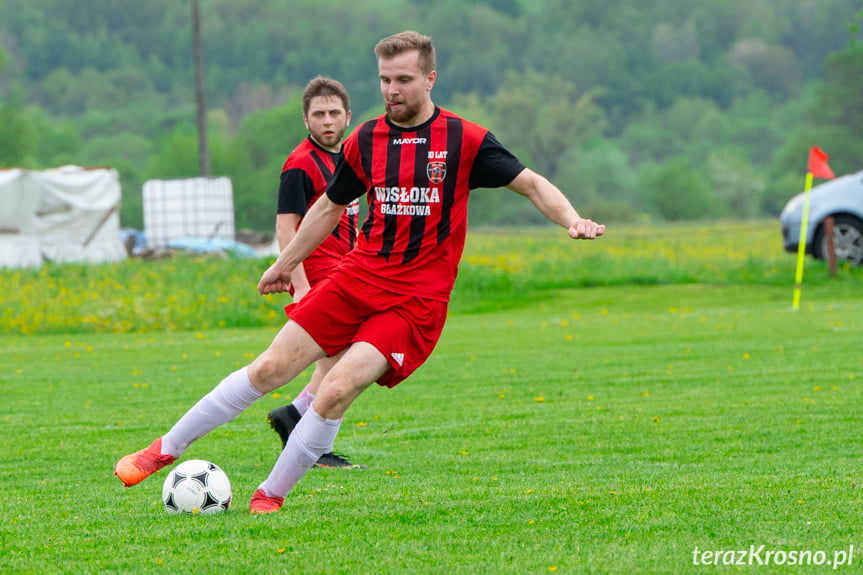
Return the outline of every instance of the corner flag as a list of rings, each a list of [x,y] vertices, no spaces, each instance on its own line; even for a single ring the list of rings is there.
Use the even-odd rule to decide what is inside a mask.
[[[835,177],[834,173],[827,163],[829,156],[817,146],[812,146],[809,151],[808,166],[808,171],[806,175],[800,233],[798,245],[798,255],[792,306],[794,310],[799,309],[806,245],[806,232],[808,223],[809,201],[809,193],[812,186],[813,176],[822,179],[831,179]]]
[[[828,179],[832,179],[835,177],[834,173],[827,163],[829,157],[826,153],[816,146],[812,146],[809,151],[808,170],[814,178]]]

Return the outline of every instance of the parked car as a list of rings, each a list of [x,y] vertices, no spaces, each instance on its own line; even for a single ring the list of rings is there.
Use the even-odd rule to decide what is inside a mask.
[[[828,245],[824,230],[824,221],[829,215],[834,217],[834,246],[837,262],[847,261],[852,265],[863,265],[863,170],[856,173],[836,178],[814,187],[810,191],[810,202],[806,232],[806,252],[819,259],[826,260]],[[797,252],[799,240],[804,200],[804,192],[789,200],[781,214],[780,219],[785,251]]]

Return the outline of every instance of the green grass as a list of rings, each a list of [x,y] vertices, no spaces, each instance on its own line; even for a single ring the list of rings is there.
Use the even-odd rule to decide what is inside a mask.
[[[89,333],[26,335],[11,330],[0,338],[0,451],[0,573],[678,573],[711,570],[691,565],[693,549],[734,550],[763,545],[772,550],[838,551],[861,547],[860,448],[863,312],[857,276],[847,273],[837,282],[816,279],[804,287],[803,308],[790,311],[791,287],[741,281],[657,286],[629,285],[546,291],[491,313],[453,313],[433,357],[410,379],[393,390],[370,388],[348,412],[335,448],[370,466],[362,471],[311,470],[275,516],[250,516],[247,501],[278,455],[277,437],[264,423],[266,412],[286,399],[267,396],[235,420],[195,443],[184,457],[215,460],[233,479],[235,502],[228,514],[215,517],[166,515],[158,501],[164,472],[128,490],[111,474],[116,459],[157,437],[226,373],[249,362],[272,339],[272,326],[155,333]],[[770,573],[813,572],[813,566],[759,569]],[[287,396],[299,392],[302,380],[281,390]]]

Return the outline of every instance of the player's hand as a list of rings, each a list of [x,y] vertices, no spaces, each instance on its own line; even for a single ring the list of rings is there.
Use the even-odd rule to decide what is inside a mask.
[[[605,225],[594,222],[588,219],[579,219],[576,223],[569,227],[568,232],[569,236],[573,239],[594,239],[604,234],[606,227]]]
[[[258,285],[259,294],[263,295],[288,292],[291,280],[291,272],[282,269],[273,264],[264,272]]]

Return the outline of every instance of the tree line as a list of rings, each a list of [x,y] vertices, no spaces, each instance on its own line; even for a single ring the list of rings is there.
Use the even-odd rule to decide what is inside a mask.
[[[604,3],[576,0],[360,0],[348,4],[334,0],[200,0],[212,174],[232,177],[238,227],[272,230],[280,166],[304,134],[299,96],[304,83],[319,73],[340,79],[351,93],[355,125],[382,112],[372,48],[381,37],[408,28],[433,36],[438,52],[438,78],[433,95],[435,102],[486,126],[527,165],[550,177],[586,215],[607,221],[773,216],[800,187],[809,145],[826,149],[838,174],[863,168],[863,117],[858,111],[863,82],[862,14],[858,0],[620,0]],[[196,176],[197,167],[190,1],[158,0],[132,4],[118,0],[0,0],[0,165],[45,168],[68,163],[115,166],[121,174],[124,196],[121,214],[123,225],[141,227],[141,185],[146,179]],[[536,224],[515,194],[478,190],[469,214],[474,224]]]

